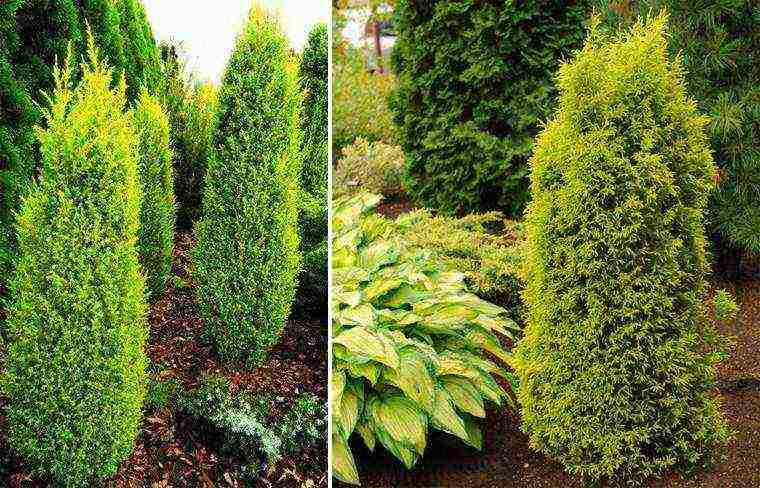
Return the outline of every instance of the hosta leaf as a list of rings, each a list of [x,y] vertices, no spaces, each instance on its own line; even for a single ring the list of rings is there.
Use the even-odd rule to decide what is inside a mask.
[[[405,283],[400,279],[387,279],[375,281],[364,288],[363,292],[366,300],[371,301],[396,289],[403,285]]]
[[[464,422],[456,412],[453,406],[451,396],[441,387],[437,387],[435,394],[435,405],[431,419],[432,424],[438,429],[456,436],[462,439],[466,442],[468,441],[468,435],[465,429]]]
[[[439,378],[442,384],[453,400],[455,405],[462,411],[481,418],[485,417],[485,413],[482,396],[478,390],[471,381],[465,378],[456,376],[446,376]]]
[[[371,271],[380,267],[387,263],[392,262],[395,258],[395,253],[392,249],[390,243],[383,241],[379,241],[370,244],[359,252],[359,264],[363,267]]]
[[[416,463],[419,458],[418,454],[406,444],[399,442],[394,439],[382,428],[378,428],[375,432],[377,438],[384,447],[401,461],[405,465],[407,469],[411,469]]]
[[[332,439],[332,469],[333,475],[340,481],[354,485],[360,485],[358,474],[352,453],[351,453],[346,440],[339,436],[333,434]]]
[[[344,309],[337,313],[336,319],[344,326],[356,326],[371,327],[376,324],[377,314],[373,306],[367,303],[362,304],[357,306]]]
[[[341,371],[337,371],[333,370],[330,387],[330,403],[333,405],[340,405],[342,401],[342,397],[344,390],[346,386],[346,378],[345,373]]]
[[[400,308],[409,304],[414,304],[428,297],[428,293],[414,286],[406,285],[399,288],[393,293],[379,302],[381,305],[394,308]]]
[[[362,399],[351,388],[346,388],[342,396],[342,400],[339,406],[340,422],[340,432],[347,441],[351,434],[354,431],[361,407]]]
[[[356,307],[361,303],[362,295],[360,291],[347,291],[337,292],[333,291],[331,295],[333,306],[333,310],[339,309],[341,305],[347,305],[350,307]]]
[[[373,361],[369,361],[364,363],[350,363],[348,366],[348,370],[351,375],[355,377],[362,377],[367,379],[372,385],[376,384],[379,377],[382,371],[383,367],[381,364]]]
[[[481,451],[483,447],[483,438],[481,429],[477,422],[472,418],[466,415],[463,419],[468,438],[465,442],[469,445]]]
[[[349,352],[363,358],[371,359],[393,368],[398,367],[398,357],[392,343],[380,334],[372,331],[364,327],[354,327],[343,332],[333,339],[333,343],[344,346]]]
[[[388,434],[393,441],[415,451],[419,454],[423,453],[426,445],[427,423],[427,418],[420,408],[411,400],[401,395],[392,395],[384,396],[374,395],[369,399],[367,407],[377,431],[381,431]]]
[[[370,451],[374,451],[376,444],[377,439],[374,433],[370,427],[367,422],[360,421],[356,426],[356,430],[360,435],[364,442],[366,446]]]
[[[385,381],[401,389],[410,399],[414,401],[427,412],[432,412],[435,398],[435,385],[422,355],[416,349],[409,347],[405,347],[399,353],[399,364],[398,368],[392,369],[385,369],[383,372],[383,377]]]

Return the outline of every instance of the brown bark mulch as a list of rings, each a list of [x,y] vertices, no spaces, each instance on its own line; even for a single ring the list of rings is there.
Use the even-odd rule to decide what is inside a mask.
[[[176,237],[173,272],[166,294],[151,305],[149,316],[150,336],[147,348],[152,375],[164,381],[173,380],[189,390],[196,388],[202,376],[208,374],[222,375],[229,380],[234,391],[245,390],[253,394],[265,394],[275,398],[269,413],[272,418],[282,416],[290,398],[307,391],[327,402],[327,327],[318,321],[289,322],[279,345],[274,348],[263,365],[251,371],[240,365],[223,365],[202,338],[203,323],[200,317],[193,284],[189,278],[190,250],[194,245],[191,233],[179,233]],[[272,468],[259,475],[254,484],[245,485],[238,473],[240,459],[218,452],[218,439],[209,439],[192,419],[177,415],[168,406],[145,416],[132,456],[123,462],[115,476],[103,482],[102,486],[112,488],[148,488],[221,487],[238,488],[243,486],[316,488],[327,487],[327,445],[305,449],[280,461]],[[32,478],[20,459],[7,448],[4,417],[0,416],[0,486],[12,488],[32,488],[49,486],[45,481]]]

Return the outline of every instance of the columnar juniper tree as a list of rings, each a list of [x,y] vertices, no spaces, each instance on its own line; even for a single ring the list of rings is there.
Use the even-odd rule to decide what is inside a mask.
[[[328,35],[326,25],[320,24],[310,32],[301,60],[300,75],[306,94],[302,125],[303,129],[301,186],[303,191],[301,223],[301,234],[304,263],[299,286],[298,299],[299,307],[311,309],[316,315],[325,315],[327,310],[327,215],[328,151]]]
[[[727,429],[716,400],[706,393],[714,381],[715,348],[711,347],[713,334],[704,314],[707,270],[703,216],[716,172],[704,130],[707,122],[686,94],[680,60],[667,57],[665,14],[608,38],[593,27],[585,46],[573,61],[562,66],[557,77],[560,95],[558,110],[539,137],[531,164],[532,201],[527,212],[529,278],[525,297],[528,308],[528,328],[515,354],[524,426],[533,447],[564,463],[569,472],[593,479],[638,480],[674,467],[690,468],[706,459],[714,446],[726,443]]]
[[[112,76],[90,48],[90,65],[84,69],[83,80],[73,91],[70,87],[71,72],[68,68],[59,73],[50,111],[45,114],[48,129],[38,131],[42,157],[42,175],[24,198],[17,222],[19,258],[10,286],[12,300],[8,309],[7,338],[2,385],[7,399],[8,441],[36,474],[50,475],[63,486],[91,486],[94,478],[114,474],[119,463],[131,453],[139,426],[146,387],[144,344],[147,336],[144,282],[139,272],[136,242],[139,222],[140,196],[137,169],[137,139],[130,116],[123,111],[126,102],[124,81],[112,90]]]
[[[46,103],[41,94],[54,89],[52,68],[57,61],[65,58],[70,44],[77,59],[84,54],[87,25],[91,28],[96,43],[103,57],[117,73],[129,66],[127,77],[128,93],[137,94],[143,82],[143,77],[133,77],[133,67],[151,64],[140,59],[143,51],[125,49],[125,33],[121,31],[121,18],[115,0],[13,0],[0,2],[0,299],[7,278],[12,272],[11,262],[16,254],[13,227],[13,213],[17,211],[21,196],[37,171],[40,157],[38,144],[34,136],[33,126],[42,122],[40,107]],[[149,47],[153,38],[144,37],[141,45]],[[73,78],[79,77],[78,68],[74,68]],[[132,39],[127,44],[131,46],[137,41]],[[136,8],[141,10],[143,6],[136,4]],[[125,21],[125,27],[133,24]]]
[[[135,126],[138,132],[140,144],[139,149],[139,174],[143,197],[140,216],[140,228],[138,236],[138,251],[140,263],[147,281],[147,290],[152,298],[160,296],[165,290],[166,279],[171,269],[173,246],[175,211],[172,168],[173,158],[169,138],[169,121],[159,101],[144,89],[141,93],[134,110]]]
[[[519,214],[528,198],[527,163],[540,122],[550,114],[555,94],[552,77],[561,59],[580,45],[590,0],[527,0],[518,2],[498,0],[398,0],[395,11],[398,36],[392,59],[399,86],[391,101],[407,161],[407,192],[427,206],[449,213],[468,212],[497,209],[512,215]]]
[[[669,50],[672,54],[679,53],[683,56],[688,93],[697,101],[700,111],[709,117],[708,133],[715,160],[719,168],[717,191],[713,193],[709,207],[708,220],[709,228],[723,240],[723,251],[760,253],[760,63],[757,58],[760,51],[760,8],[755,0],[718,1],[714,0],[629,0],[615,3],[604,0],[601,5],[614,25],[638,15],[667,8],[671,18],[669,37]]]
[[[202,218],[197,225],[198,246],[195,252],[199,297],[208,335],[213,340],[220,356],[232,360],[246,359],[249,364],[261,363],[269,349],[278,341],[293,302],[300,263],[298,226],[301,158],[300,153],[300,113],[303,97],[298,78],[298,64],[277,21],[259,7],[254,7],[232,53],[220,86],[218,128],[215,140],[218,157],[211,160],[205,174]]]

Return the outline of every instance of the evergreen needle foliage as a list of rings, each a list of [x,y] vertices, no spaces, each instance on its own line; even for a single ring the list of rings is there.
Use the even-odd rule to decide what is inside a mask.
[[[135,127],[138,131],[140,143],[139,151],[140,159],[139,172],[143,198],[141,206],[138,246],[139,259],[147,282],[147,290],[151,297],[159,297],[165,290],[166,279],[171,269],[174,237],[174,215],[175,211],[172,168],[173,158],[169,138],[169,121],[159,101],[143,89],[134,110]]]
[[[144,283],[140,274],[136,249],[140,204],[137,152],[138,144],[131,117],[123,111],[126,101],[124,80],[112,89],[112,76],[90,45],[90,65],[84,68],[83,81],[74,89],[70,88],[72,71],[68,67],[56,73],[56,89],[45,117],[48,129],[38,131],[42,157],[42,176],[23,200],[17,222],[20,257],[10,285],[12,299],[7,320],[8,339],[2,383],[7,400],[8,442],[26,461],[35,474],[50,475],[62,486],[92,486],[93,479],[115,473],[119,463],[131,453],[140,422],[146,384],[144,344],[147,338]]]
[[[128,98],[132,101],[145,83],[151,89],[148,73],[157,58],[155,43],[139,0],[5,0],[0,3],[0,300],[8,277],[12,274],[12,263],[17,255],[13,230],[14,212],[18,211],[21,198],[39,169],[40,156],[38,143],[34,135],[34,126],[43,123],[41,108],[47,104],[41,95],[54,89],[53,65],[66,58],[69,46],[73,49],[75,60],[85,54],[87,25],[91,30],[96,44],[106,62],[118,73],[126,72]],[[78,66],[74,66],[72,77],[78,79],[80,74]]]
[[[715,170],[705,133],[706,118],[699,115],[694,101],[687,99],[680,60],[667,57],[665,14],[608,37],[593,26],[582,52],[558,71],[559,108],[538,139],[531,163],[532,202],[527,211],[528,326],[515,354],[524,425],[535,448],[564,463],[568,471],[591,480],[609,478],[616,487],[624,481],[636,482],[674,467],[689,469],[709,459],[712,449],[725,443],[729,434],[717,401],[706,392],[714,383],[714,364],[720,355],[713,346],[715,338],[704,312],[707,264],[702,220]]]
[[[300,264],[298,226],[301,164],[300,109],[304,100],[298,78],[298,64],[277,21],[255,6],[233,51],[220,88],[218,129],[214,140],[218,157],[210,161],[205,174],[202,218],[197,227],[198,245],[194,254],[197,273],[199,298],[208,336],[213,340],[220,355],[229,360],[247,359],[250,364],[261,363],[268,351],[278,340],[292,306]]]
[[[304,263],[300,281],[297,301],[299,305],[299,310],[308,309],[316,316],[327,316],[327,212],[328,160],[329,153],[328,138],[328,36],[326,24],[318,24],[310,33],[301,59],[300,74],[306,94],[303,118],[303,139],[302,146],[303,166],[301,174],[302,197],[301,234]]]
[[[672,20],[669,32],[669,50],[682,56],[686,73],[686,81],[689,94],[697,101],[700,111],[711,119],[708,128],[711,147],[720,172],[717,178],[719,183],[711,198],[708,217],[710,229],[723,237],[729,248],[760,254],[760,63],[757,58],[760,51],[760,4],[754,0],[627,0],[614,2],[602,1],[602,9],[613,23],[618,24],[638,15],[643,16],[666,7]]]
[[[562,58],[581,45],[590,0],[527,0],[518,2],[498,0],[398,0],[395,10],[398,35],[392,60],[398,79],[398,88],[391,98],[391,106],[407,159],[407,192],[426,206],[447,213],[468,213],[497,209],[508,215],[518,215],[528,199],[528,160],[540,122],[548,117],[553,106],[555,92],[552,77]]]

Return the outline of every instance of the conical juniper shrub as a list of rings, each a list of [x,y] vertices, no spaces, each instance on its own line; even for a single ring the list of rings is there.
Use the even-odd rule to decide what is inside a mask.
[[[54,89],[53,65],[66,58],[69,45],[73,48],[75,60],[84,55],[87,24],[92,30],[96,43],[104,59],[118,72],[123,70],[126,62],[124,36],[120,29],[120,15],[114,0],[15,0],[0,2],[0,117],[0,299],[8,277],[12,272],[12,260],[16,257],[13,213],[18,211],[21,196],[37,172],[40,158],[38,145],[32,127],[43,122],[40,109],[47,103],[41,95]],[[127,82],[130,92],[137,93],[143,79],[134,79],[127,72]],[[73,78],[79,79],[78,65],[74,70]],[[133,56],[128,60],[132,64],[137,62]]]
[[[218,157],[211,160],[205,173],[202,218],[196,226],[198,243],[194,256],[197,273],[199,299],[208,337],[214,341],[218,353],[226,360],[245,360],[249,364],[259,364],[279,338],[293,303],[300,264],[298,225],[300,185],[300,112],[303,96],[298,77],[298,64],[276,19],[258,7],[254,7],[234,49],[225,71],[219,94],[219,123],[215,141]]]
[[[140,423],[146,384],[144,346],[147,336],[144,282],[139,270],[136,246],[140,200],[137,166],[137,139],[130,116],[123,111],[126,101],[123,81],[113,90],[111,74],[92,51],[81,84],[70,90],[71,70],[61,72],[46,120],[48,129],[38,131],[44,172],[23,200],[16,225],[20,255],[10,286],[12,301],[9,307],[7,325],[8,340],[2,377],[3,393],[9,399],[6,410],[9,444],[23,457],[34,474],[52,476],[60,486],[93,486],[94,479],[113,474],[119,463],[131,453]]]
[[[142,88],[147,88],[153,95],[158,87],[162,76],[158,47],[155,39],[143,5],[140,0],[112,0],[116,4],[119,16],[119,27],[124,39],[124,52],[125,60],[124,67],[125,75],[130,82],[127,93],[130,100],[137,99]]]
[[[304,262],[297,295],[298,310],[316,316],[327,316],[327,229],[328,139],[328,36],[326,24],[318,24],[309,34],[301,60],[300,71],[301,81],[306,93],[302,123],[303,136],[302,147],[303,164],[301,174],[301,183],[303,194],[301,220],[300,218],[302,251]]]
[[[550,115],[555,96],[552,77],[562,58],[581,46],[584,34],[584,24],[592,0],[528,0],[516,2],[497,0],[398,0],[395,10],[395,24],[398,35],[392,57],[392,64],[398,78],[398,87],[390,101],[407,161],[407,192],[426,206],[449,214],[499,210],[509,215],[519,215],[529,197],[527,164],[540,123]]]
[[[665,14],[606,38],[593,26],[583,49],[558,71],[559,107],[537,141],[531,164],[532,201],[527,210],[527,329],[515,352],[524,427],[533,447],[562,462],[569,472],[593,480],[638,481],[673,467],[689,469],[709,459],[712,449],[725,443],[729,434],[717,401],[706,392],[714,384],[714,364],[720,354],[714,346],[714,335],[704,310],[707,269],[703,217],[715,171],[704,129],[708,120],[698,114],[695,102],[686,96],[680,59],[667,57]]]
[[[760,7],[755,0],[734,0],[729,2],[707,1],[695,4],[694,0],[631,0],[623,2],[602,1],[601,11],[606,13],[608,23],[619,25],[648,12],[666,7],[670,14],[669,49],[670,53],[682,53],[688,93],[697,101],[700,111],[709,117],[708,134],[716,163],[720,169],[717,188],[711,197],[708,216],[710,230],[721,236],[730,250],[760,253],[760,64],[757,58],[760,48]]]
[[[141,205],[138,247],[139,260],[145,277],[149,296],[155,298],[163,294],[165,290],[166,279],[171,269],[174,230],[175,208],[172,171],[173,157],[169,140],[169,121],[159,101],[144,89],[141,93],[134,110],[134,121],[139,137],[139,175],[143,198]]]

